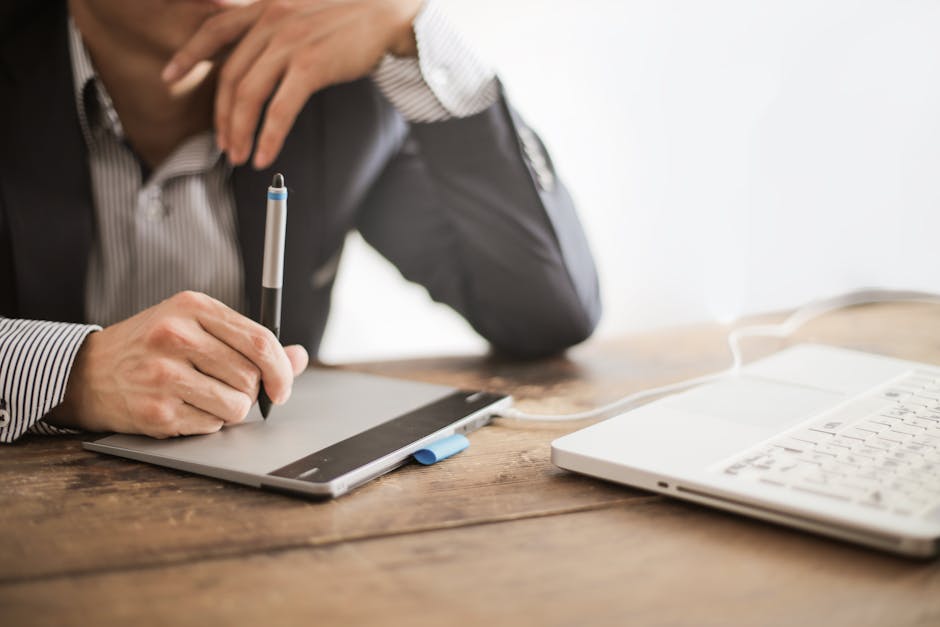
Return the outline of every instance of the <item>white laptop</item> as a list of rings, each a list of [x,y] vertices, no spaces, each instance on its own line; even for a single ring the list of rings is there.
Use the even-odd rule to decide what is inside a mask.
[[[659,400],[558,439],[552,445],[552,462],[562,468],[905,555],[927,557],[937,554],[940,535],[940,367],[824,346],[799,345],[744,367],[739,375]]]

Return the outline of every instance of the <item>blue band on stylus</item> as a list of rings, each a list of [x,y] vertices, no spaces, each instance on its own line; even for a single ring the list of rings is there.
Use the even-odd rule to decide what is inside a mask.
[[[267,198],[273,200],[285,200],[287,197],[287,190],[283,191],[268,191]]]
[[[455,434],[437,441],[416,452],[413,457],[422,464],[426,465],[430,465],[447,458],[466,449],[469,445],[469,440],[463,435],[459,434]]]

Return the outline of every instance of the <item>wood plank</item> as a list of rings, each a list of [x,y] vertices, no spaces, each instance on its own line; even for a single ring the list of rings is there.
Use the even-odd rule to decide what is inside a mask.
[[[589,625],[807,625],[895,626],[936,624],[940,619],[940,563],[911,561],[653,496],[606,509],[360,541],[136,570],[0,586],[0,612],[6,624],[27,625],[303,625]]]
[[[66,443],[43,443],[50,455],[33,455],[14,466],[5,463],[0,470],[5,533],[0,535],[0,582],[106,568],[123,568],[261,550],[330,543],[337,541],[588,508],[623,502],[641,493],[566,474],[550,465],[547,448],[554,431],[532,433],[496,425],[471,436],[474,445],[458,457],[433,467],[409,466],[332,502],[313,502],[82,451],[77,440]]]

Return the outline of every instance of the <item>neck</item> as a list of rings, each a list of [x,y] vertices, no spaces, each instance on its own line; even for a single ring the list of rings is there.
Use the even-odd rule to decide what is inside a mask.
[[[127,140],[141,158],[152,168],[156,168],[187,138],[211,128],[216,75],[208,64],[198,67],[187,77],[171,88],[162,81],[161,72],[169,56],[130,41],[97,22],[92,14],[83,10],[80,3],[72,3],[72,17],[81,33],[99,78],[110,95],[124,130]]]

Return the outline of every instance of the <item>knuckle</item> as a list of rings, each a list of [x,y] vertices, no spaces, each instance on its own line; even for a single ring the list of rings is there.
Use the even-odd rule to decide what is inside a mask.
[[[253,403],[253,399],[246,394],[238,392],[232,402],[232,410],[231,414],[233,419],[239,421],[243,419],[248,413]]]
[[[176,381],[176,374],[175,369],[170,361],[166,359],[155,359],[148,365],[149,375],[149,380],[152,386],[156,388],[161,388],[166,387]]]
[[[150,330],[147,338],[149,346],[162,349],[179,350],[185,349],[191,347],[192,343],[187,336],[181,323],[173,318],[166,318],[156,322]]]
[[[170,336],[175,333],[173,321],[167,318],[156,321],[146,334],[145,339],[147,345],[152,348],[163,348]]]
[[[289,72],[308,81],[315,76],[321,71],[328,59],[324,58],[319,49],[313,48],[299,53],[294,56],[289,65]]]
[[[174,413],[169,402],[161,399],[154,399],[145,403],[141,411],[141,417],[144,421],[147,427],[149,432],[157,436],[162,435],[165,437],[173,435],[172,428],[174,420]]]
[[[187,290],[180,292],[173,297],[174,301],[185,308],[196,309],[200,308],[206,305],[209,299],[209,297],[203,293],[191,290]]]
[[[276,100],[271,102],[266,111],[266,119],[270,122],[282,123],[285,119],[287,115],[287,106],[280,100]]]
[[[240,422],[246,417],[254,401],[248,395],[238,391],[221,392],[215,395],[215,409],[211,410],[215,417],[225,423]]]
[[[257,146],[257,151],[269,154],[277,154],[279,151],[279,144],[274,138],[267,134],[264,138],[259,140]]]
[[[276,340],[271,332],[266,329],[260,329],[251,332],[249,335],[249,340],[258,357],[263,361],[268,361],[274,356],[274,344]]]
[[[260,372],[254,368],[245,368],[240,374],[239,390],[249,395],[256,394],[259,389],[261,379]]]
[[[213,37],[223,35],[227,30],[227,22],[224,12],[212,15],[203,22],[202,28],[205,33]]]
[[[244,107],[245,105],[254,106],[256,102],[260,101],[258,89],[255,86],[250,80],[244,78],[234,89],[235,103]]]
[[[291,117],[285,106],[272,104],[268,109],[265,115],[265,135],[270,138],[276,137],[280,137],[286,134],[286,129],[290,129]]]

